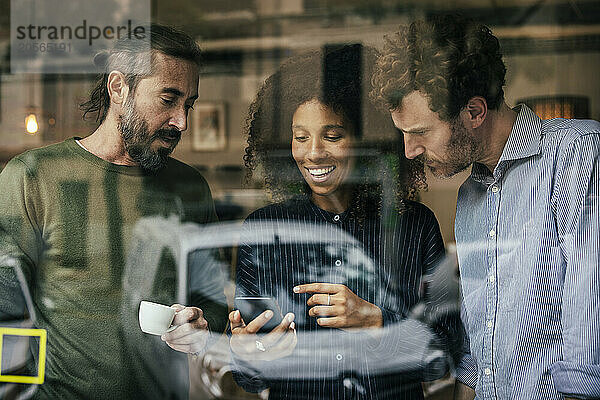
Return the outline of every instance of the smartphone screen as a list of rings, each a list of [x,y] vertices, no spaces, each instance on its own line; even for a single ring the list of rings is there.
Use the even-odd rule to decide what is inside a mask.
[[[270,320],[265,323],[259,331],[261,333],[268,333],[282,322],[283,316],[280,307],[274,299],[270,297],[235,297],[235,307],[239,310],[244,321],[247,324],[258,317],[262,313],[267,310],[272,310],[274,315]]]

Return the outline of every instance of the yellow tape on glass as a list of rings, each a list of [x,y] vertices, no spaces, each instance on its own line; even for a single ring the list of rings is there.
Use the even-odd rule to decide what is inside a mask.
[[[46,350],[47,333],[45,329],[32,329],[10,328],[4,328],[0,327],[0,382],[21,383],[38,384],[42,384],[44,381],[45,368]],[[2,347],[4,339],[3,335],[22,336],[39,337],[38,372],[37,376],[7,375],[1,375],[2,357]]]

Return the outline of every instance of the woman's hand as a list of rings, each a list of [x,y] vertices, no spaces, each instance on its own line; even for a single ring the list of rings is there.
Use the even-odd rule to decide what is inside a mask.
[[[344,285],[340,284],[318,283],[312,283],[295,286],[294,293],[314,293],[307,301],[307,305],[311,307],[309,311],[309,315],[318,318],[317,323],[321,326],[326,327],[346,329],[365,328],[377,328],[383,326],[383,319],[381,309],[375,305],[368,302],[360,298]]]
[[[273,311],[267,310],[261,314],[255,319],[246,325],[242,319],[239,310],[234,310],[229,315],[229,319],[231,326],[232,335],[230,341],[230,346],[234,353],[243,359],[250,361],[255,360],[270,361],[285,357],[291,354],[295,348],[297,343],[297,339],[293,313],[286,314],[281,323],[270,332],[264,335],[258,335],[257,332],[265,323],[271,319],[273,315]]]

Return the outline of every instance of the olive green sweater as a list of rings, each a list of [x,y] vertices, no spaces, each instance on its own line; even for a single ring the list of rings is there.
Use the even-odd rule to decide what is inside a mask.
[[[33,300],[37,327],[46,329],[48,336],[45,383],[38,388],[37,398],[69,399],[147,398],[145,387],[153,378],[131,370],[123,332],[137,327],[123,327],[121,315],[123,273],[134,226],[141,218],[159,215],[183,214],[184,220],[202,224],[216,220],[211,194],[205,179],[194,169],[170,157],[166,168],[154,175],[146,174],[141,168],[116,165],[105,161],[82,149],[72,138],[61,143],[25,152],[10,161],[0,175],[0,315],[3,319],[18,318],[22,312],[13,268],[2,262],[2,255],[17,261],[24,274]],[[212,328],[221,329],[226,320],[226,305],[209,304],[205,314]],[[156,398],[178,398],[176,394],[153,389]],[[162,287],[160,293],[170,293],[163,301],[175,296],[175,287]]]

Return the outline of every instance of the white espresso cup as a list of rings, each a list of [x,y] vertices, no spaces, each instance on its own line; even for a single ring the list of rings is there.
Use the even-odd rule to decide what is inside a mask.
[[[175,315],[176,311],[174,308],[164,305],[147,301],[141,301],[139,309],[139,324],[142,331],[149,334],[160,335],[174,330],[177,327],[171,325]]]

